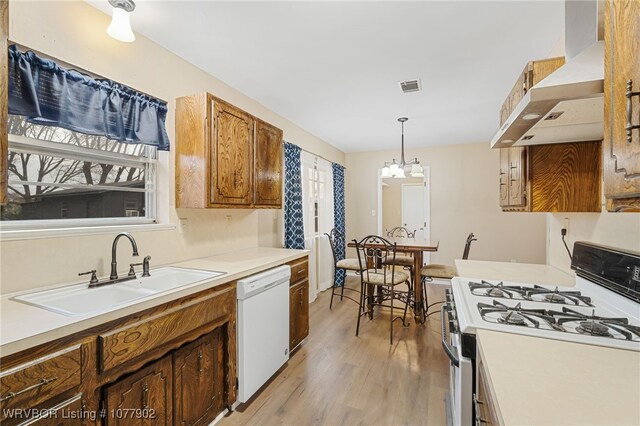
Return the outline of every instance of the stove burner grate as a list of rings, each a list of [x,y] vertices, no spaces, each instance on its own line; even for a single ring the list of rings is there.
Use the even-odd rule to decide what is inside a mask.
[[[582,321],[576,329],[579,333],[584,334],[599,336],[604,336],[608,337],[612,336],[607,326],[602,324],[595,321]]]

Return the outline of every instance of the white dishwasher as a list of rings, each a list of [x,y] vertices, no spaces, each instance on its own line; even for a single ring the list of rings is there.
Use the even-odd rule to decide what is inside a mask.
[[[244,404],[289,358],[289,281],[291,273],[289,266],[282,266],[239,280],[237,284],[237,326],[238,370],[238,401]]]

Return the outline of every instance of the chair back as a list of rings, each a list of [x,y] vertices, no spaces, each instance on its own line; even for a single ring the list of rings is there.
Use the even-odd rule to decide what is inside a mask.
[[[415,229],[412,233],[408,228],[400,226],[397,226],[388,231],[387,232],[387,237],[390,238],[415,238],[416,231]]]
[[[370,282],[370,274],[382,274],[384,277],[384,282],[386,285],[388,273],[386,266],[395,262],[396,250],[396,244],[390,242],[384,238],[376,235],[369,235],[360,241],[354,240],[358,257],[360,269],[362,270],[361,279],[366,282]],[[393,282],[395,272],[395,268],[391,268],[390,272],[390,282]]]
[[[468,236],[466,241],[462,259],[467,260],[469,255],[471,243],[474,241],[478,241],[477,240],[472,232]]]
[[[345,240],[345,235],[339,231],[335,227],[328,233],[324,233],[328,238],[333,255],[334,263],[335,265],[339,261],[338,256],[337,249],[336,249],[339,245],[344,246]]]

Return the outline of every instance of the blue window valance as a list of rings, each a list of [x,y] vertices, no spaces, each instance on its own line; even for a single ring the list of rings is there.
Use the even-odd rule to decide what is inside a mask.
[[[28,121],[43,125],[52,125],[87,134],[103,136],[115,140],[128,143],[141,143],[155,146],[160,150],[169,151],[170,144],[165,125],[167,106],[164,102],[107,79],[95,79],[76,71],[62,68],[53,61],[39,56],[33,52],[20,52],[14,44],[9,49],[8,72],[9,76],[8,95],[8,108],[10,114],[26,116]]]

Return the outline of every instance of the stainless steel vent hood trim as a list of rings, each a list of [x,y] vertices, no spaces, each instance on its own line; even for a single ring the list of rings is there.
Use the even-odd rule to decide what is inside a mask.
[[[491,141],[491,148],[569,142],[599,140],[603,138],[604,43],[602,39],[602,16],[603,5],[601,1],[575,1],[567,0],[565,4],[566,49],[568,62],[529,90],[515,108]],[[593,43],[587,43],[590,36]]]

